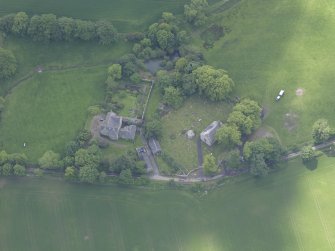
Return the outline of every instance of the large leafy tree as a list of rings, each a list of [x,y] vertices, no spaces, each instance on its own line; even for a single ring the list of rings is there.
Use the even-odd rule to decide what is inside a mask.
[[[117,31],[116,29],[110,22],[106,21],[100,21],[96,23],[96,34],[100,44],[106,45],[110,44],[116,41],[117,39]]]
[[[208,4],[207,0],[191,0],[191,3],[184,6],[184,14],[186,18],[187,21],[192,24],[198,26],[203,24],[206,20],[207,19],[205,11],[208,6]]]
[[[60,163],[60,156],[59,154],[54,152],[50,150],[48,151],[46,151],[43,155],[38,161],[39,166],[43,169],[57,169],[61,166]]]
[[[250,161],[250,170],[251,174],[257,177],[263,177],[267,175],[270,169],[269,168],[265,162],[264,158],[264,154],[260,153],[257,154],[252,156],[252,157]]]
[[[316,153],[313,147],[311,146],[306,146],[302,148],[301,152],[301,156],[303,161],[308,161],[312,160],[316,157]]]
[[[18,35],[23,36],[26,34],[29,24],[29,19],[28,15],[24,12],[18,12],[15,16],[13,22],[12,31],[13,33]]]
[[[181,106],[183,102],[183,99],[182,94],[179,88],[176,88],[172,86],[171,86],[164,88],[164,94],[163,98],[165,103],[175,108],[177,108]]]
[[[30,35],[35,41],[48,42],[54,40],[59,40],[60,33],[57,32],[58,27],[58,23],[57,18],[54,14],[44,14],[40,15],[35,15],[31,18],[28,30],[28,35]]]
[[[112,64],[108,69],[108,74],[110,78],[114,80],[118,80],[122,78],[122,66],[119,64]]]
[[[257,128],[260,125],[261,121],[260,117],[261,107],[255,101],[248,99],[243,99],[243,100],[234,106],[233,111],[229,116],[227,122],[231,125],[236,125],[239,129],[243,135],[247,135],[251,134],[253,130]]]
[[[211,176],[217,174],[219,170],[218,166],[216,162],[216,160],[213,154],[206,154],[204,158],[203,167],[205,175]]]
[[[216,136],[218,143],[220,143],[228,147],[231,147],[242,144],[241,143],[241,133],[238,128],[234,125],[226,125],[226,124],[219,128],[216,134]]]
[[[227,72],[221,69],[216,69],[209,65],[206,65],[199,67],[192,72],[195,76],[195,81],[201,94],[203,94],[210,99],[214,101],[217,101],[226,99],[232,91],[234,86],[234,83],[230,77],[228,76]]]
[[[15,74],[17,67],[17,62],[15,57],[11,51],[1,48],[0,49],[0,79],[7,79],[11,77]]]
[[[96,167],[89,165],[85,165],[80,168],[79,174],[79,178],[81,182],[89,183],[93,184],[92,183],[96,182],[99,175],[99,172]]]
[[[62,17],[58,18],[58,24],[61,34],[63,40],[68,41],[72,41],[74,38],[74,34],[76,27],[76,23],[74,19],[73,18],[65,17]]]

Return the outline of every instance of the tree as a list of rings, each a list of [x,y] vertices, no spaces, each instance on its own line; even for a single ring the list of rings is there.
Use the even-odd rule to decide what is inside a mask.
[[[215,157],[214,158],[213,154],[206,154],[204,158],[203,167],[205,175],[211,176],[217,174],[219,170],[218,165],[217,165]]]
[[[261,153],[254,155],[253,155],[251,159],[250,168],[250,173],[256,177],[262,177],[266,176],[269,172],[269,168],[265,162],[263,153],[262,155]]]
[[[80,131],[76,139],[76,142],[78,146],[78,148],[80,147],[84,147],[88,145],[89,142],[92,137],[91,132],[87,130],[84,129]]]
[[[314,123],[312,131],[312,136],[314,140],[315,143],[320,143],[325,141],[329,139],[332,133],[332,130],[329,125],[327,120],[325,119],[319,119]]]
[[[13,174],[16,176],[24,176],[26,174],[26,170],[24,166],[17,164],[15,166],[14,164],[13,170]]]
[[[123,170],[131,169],[132,167],[136,165],[135,161],[126,154],[118,158],[112,163],[111,167],[111,171],[119,175]]]
[[[123,169],[119,176],[118,181],[120,184],[125,185],[129,185],[133,183],[133,179],[131,174],[131,170],[129,169],[125,169],[124,171]]]
[[[23,36],[26,34],[28,26],[29,26],[29,19],[28,15],[24,12],[18,12],[15,16],[13,22],[12,31],[13,33],[18,35]]]
[[[207,17],[206,16],[205,11],[208,6],[208,4],[207,0],[191,0],[191,3],[184,6],[184,14],[188,22],[196,26],[202,25],[206,20]]]
[[[261,122],[260,117],[261,107],[255,101],[248,99],[243,99],[242,101],[237,104],[233,107],[233,111],[229,116],[227,122],[231,125],[235,125],[238,127],[242,134],[247,135],[251,134],[253,130],[259,126]]]
[[[10,14],[6,15],[0,18],[0,30],[6,33],[8,33],[12,32],[12,27],[14,22],[15,14]]]
[[[0,79],[7,79],[11,77],[15,74],[17,67],[17,62],[15,57],[11,51],[1,48],[0,49]]]
[[[71,41],[75,38],[74,37],[76,27],[76,23],[74,19],[73,18],[65,17],[60,17],[58,20],[58,25],[61,33],[62,39],[63,40],[67,41]]]
[[[188,60],[184,57],[181,57],[176,61],[175,66],[175,70],[182,73],[185,73],[186,68],[188,64]]]
[[[171,23],[175,21],[176,19],[176,17],[172,14],[174,13],[168,12],[163,12],[162,15],[162,20],[163,18],[164,22],[169,23]]]
[[[314,159],[315,159],[316,155],[316,153],[313,147],[311,146],[306,146],[302,148],[301,152],[301,156],[303,161],[310,161]]]
[[[16,164],[25,165],[26,165],[28,160],[26,155],[23,153],[24,154],[18,153],[12,153],[14,154],[9,154],[8,157],[8,162],[9,162],[14,165]]]
[[[91,183],[89,184],[95,183],[99,175],[99,173],[96,167],[90,165],[87,165],[80,167],[79,176],[80,181],[86,183]]]
[[[76,20],[75,21],[75,26],[74,37],[82,40],[87,41],[94,39],[96,34],[96,28],[94,23],[90,21]]]
[[[164,50],[171,51],[175,46],[175,38],[174,34],[170,31],[163,30],[159,30],[156,35],[157,41],[160,48]]]
[[[13,165],[9,163],[5,163],[2,167],[2,175],[5,176],[9,176],[13,174]]]
[[[92,145],[87,149],[80,148],[75,154],[75,166],[79,167],[86,166],[92,166],[97,167],[99,164],[101,160],[101,153],[99,149],[96,145]]]
[[[219,69],[214,69],[212,66],[206,65],[199,67],[193,71],[195,78],[195,83],[197,84],[200,94],[203,94],[211,100],[216,101],[223,100],[227,98],[232,91],[234,86],[234,82],[229,77],[226,71]]]
[[[100,43],[104,45],[107,45],[112,43],[116,41],[117,39],[117,31],[116,29],[110,22],[106,21],[100,21],[96,23],[96,33]]]
[[[171,107],[177,108],[181,106],[183,101],[182,93],[181,93],[180,89],[176,88],[172,86],[171,86],[164,88],[164,94],[163,98],[165,103],[168,105],[173,106]]]
[[[58,22],[57,17],[53,14],[44,14],[40,15],[35,15],[31,18],[30,23],[28,29],[28,35],[32,37],[34,41],[47,42],[54,40],[59,40],[60,33],[58,29]]]
[[[108,69],[108,74],[112,79],[117,80],[121,79],[122,75],[122,66],[119,64],[112,64]]]
[[[156,119],[153,119],[146,122],[144,128],[144,136],[148,139],[154,137],[152,138],[160,139],[162,135],[162,125],[160,120]]]
[[[222,144],[228,147],[231,147],[242,144],[241,143],[241,133],[238,128],[234,125],[227,125],[225,124],[217,130],[216,137],[217,141]]]
[[[6,151],[1,151],[0,154],[0,166],[8,162],[9,157]]]
[[[77,175],[75,167],[71,166],[67,166],[69,167],[66,167],[64,175],[66,179],[71,180],[73,180],[77,178]]]
[[[60,168],[60,156],[59,154],[54,152],[50,150],[48,151],[46,151],[43,155],[38,161],[39,166],[43,169],[56,169]]]
[[[173,86],[173,79],[168,72],[163,70],[159,70],[156,74],[157,78],[156,77],[156,82],[160,89],[161,93],[163,93],[165,88],[172,86]]]
[[[230,113],[228,118],[227,121],[229,125],[234,125],[240,130],[242,134],[247,135],[251,134],[252,130],[253,130],[254,126],[253,122],[251,118],[243,114],[242,112],[238,111],[232,111],[234,112]]]
[[[280,161],[280,157],[281,157],[284,151],[277,139],[271,138],[262,138],[255,141],[250,142],[246,142],[244,146],[243,153],[244,158],[251,166],[253,161],[257,158],[255,156],[259,154],[262,154],[264,160],[267,166],[271,167],[275,167],[278,162]]]

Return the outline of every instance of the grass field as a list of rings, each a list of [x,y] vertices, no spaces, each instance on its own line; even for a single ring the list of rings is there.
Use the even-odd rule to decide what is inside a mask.
[[[335,238],[335,221],[334,210],[335,182],[334,184],[335,165],[334,158],[321,158],[317,170],[311,171],[300,164],[300,160],[291,162],[282,170],[262,180],[246,179],[224,185],[218,190],[211,192],[206,196],[199,197],[183,191],[152,191],[140,189],[128,189],[115,187],[93,186],[66,183],[49,178],[39,179],[28,178],[11,180],[7,179],[0,179],[0,247],[1,251],[60,250],[82,251],[89,250],[119,250],[141,251],[154,250],[214,251],[267,250],[281,251],[312,250],[334,250]]]
[[[18,61],[18,71],[13,80],[1,83],[0,88],[0,96],[4,96],[9,89],[14,85],[23,77],[32,72],[39,66],[43,68],[66,68],[86,65],[90,66],[99,65],[106,65],[106,68],[112,63],[130,50],[131,45],[126,43],[121,42],[110,46],[101,46],[96,43],[80,42],[74,42],[68,43],[62,42],[47,44],[34,42],[28,39],[21,39],[10,37],[8,37],[5,42],[4,47],[10,49],[15,55]]]
[[[335,2],[330,0],[319,1],[297,0],[270,1],[254,0],[242,0],[238,5],[223,14],[216,21],[232,30],[214,44],[214,48],[207,50],[203,49],[208,63],[227,70],[236,83],[237,94],[241,96],[248,96],[256,99],[265,107],[268,112],[265,123],[276,130],[283,143],[290,145],[311,140],[310,132],[313,122],[317,119],[322,117],[328,119],[334,127],[335,119],[333,115],[333,108],[335,104],[333,82],[335,75],[334,71],[335,63],[334,59],[335,37]],[[279,103],[273,102],[280,89],[286,89],[286,95]],[[302,96],[296,96],[296,91],[300,87],[304,92]]]
[[[68,16],[76,18],[97,20],[100,19],[106,19],[113,22],[121,32],[130,31],[136,31],[145,29],[147,25],[157,20],[163,11],[168,11],[177,13],[181,13],[183,10],[183,5],[188,1],[184,0],[127,0],[98,0],[94,1],[84,0],[70,0],[72,1],[60,0],[56,1],[50,0],[0,0],[1,11],[0,12],[1,15],[19,11],[25,11],[30,14],[51,13],[61,16]]]
[[[101,102],[104,96],[103,89],[106,76],[106,67],[96,67],[58,72],[44,72],[40,74],[37,73],[30,79],[18,86],[8,98],[5,110],[0,125],[0,146],[10,152],[25,152],[30,159],[35,160],[42,155],[45,151],[49,149],[62,152],[66,143],[75,137],[77,132],[83,128],[87,115],[87,110],[88,106]],[[23,149],[23,142],[27,142],[27,147]]]

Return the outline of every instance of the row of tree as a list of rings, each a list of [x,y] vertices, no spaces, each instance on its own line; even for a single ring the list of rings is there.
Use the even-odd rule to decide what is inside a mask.
[[[104,20],[95,22],[71,18],[71,17],[58,17],[53,14],[49,14],[35,15],[30,17],[24,12],[19,12],[14,14],[9,14],[0,18],[0,30],[8,34],[12,34],[23,37],[27,36],[31,37],[34,41],[46,42],[55,41],[62,41],[83,40],[85,41],[96,40],[105,45],[110,44],[116,41],[118,37],[117,29],[109,22]]]

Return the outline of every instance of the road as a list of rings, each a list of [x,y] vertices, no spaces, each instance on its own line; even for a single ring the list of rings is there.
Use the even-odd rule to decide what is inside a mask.
[[[198,162],[198,166],[199,170],[198,173],[200,178],[203,178],[204,177],[203,172],[203,156],[202,145],[200,137],[197,140],[197,148]]]

